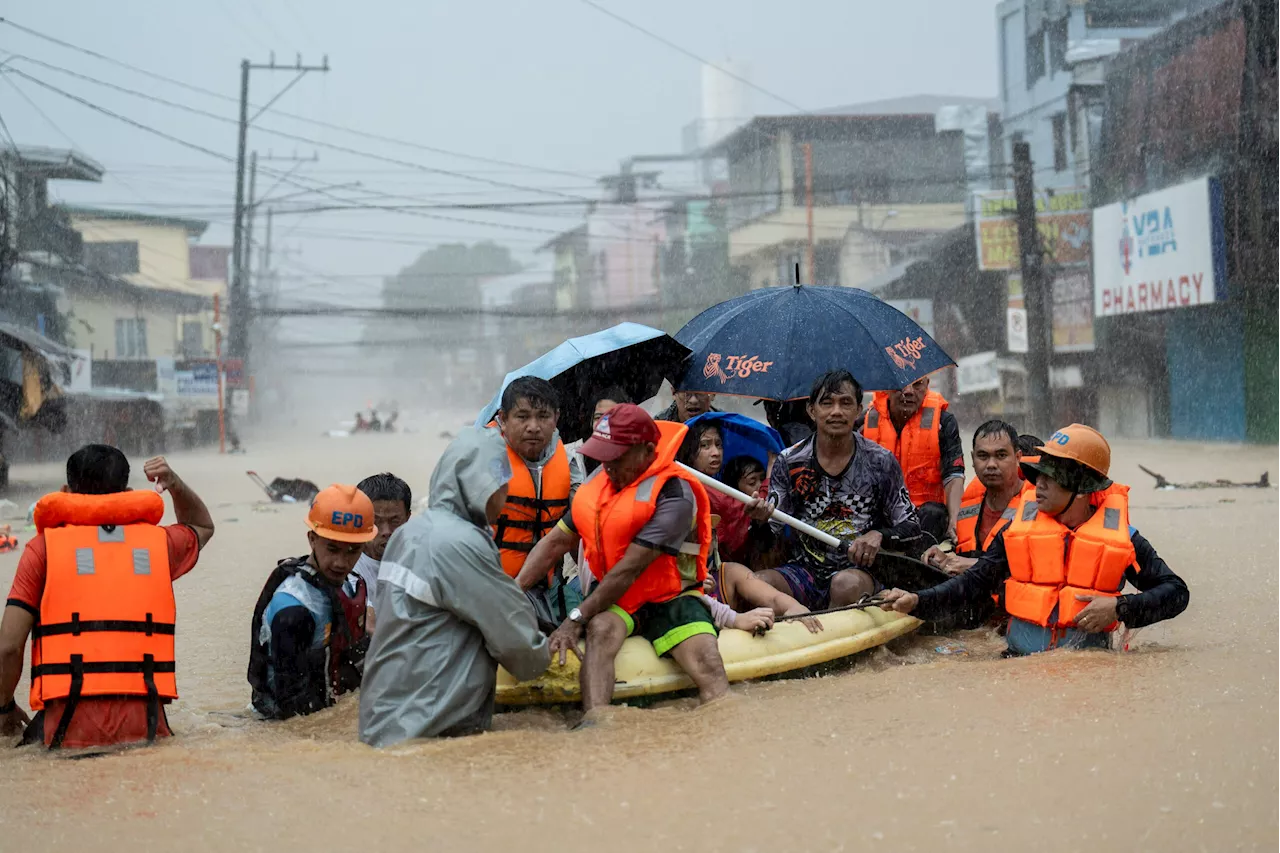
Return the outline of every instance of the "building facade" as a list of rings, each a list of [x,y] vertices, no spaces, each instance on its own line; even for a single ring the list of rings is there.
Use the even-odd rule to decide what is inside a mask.
[[[1094,275],[1101,426],[1124,422],[1135,411],[1146,412],[1148,433],[1188,439],[1277,441],[1277,278],[1277,92],[1275,3],[1233,0],[1183,19],[1146,42],[1116,56],[1107,70],[1101,144],[1094,170]]]
[[[708,154],[727,160],[727,222],[730,264],[745,289],[784,285],[801,282],[859,287],[897,262],[907,247],[962,224],[965,218],[966,178],[965,139],[961,132],[938,133],[936,114],[946,104],[965,100],[985,105],[980,99],[920,97],[846,107],[805,115],[756,118],[726,137]],[[810,269],[808,254],[810,205],[813,219],[813,263]]]
[[[1073,87],[1089,86],[1092,68],[1074,69],[1069,55],[1075,50],[1081,57],[1110,54],[1146,38],[1184,14],[1189,0],[1004,0],[997,6],[996,16],[1003,131],[1002,164],[1011,164],[1011,145],[1022,140],[1030,145],[1037,187],[1087,186],[1087,173],[1077,169],[1077,161],[1085,150],[1078,144],[1082,134],[1087,142],[1090,125],[1070,110]],[[1095,108],[1093,128],[1096,134],[1098,113]]]

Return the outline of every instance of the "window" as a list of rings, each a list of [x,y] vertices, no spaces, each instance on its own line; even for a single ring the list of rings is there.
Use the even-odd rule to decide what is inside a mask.
[[[182,348],[184,355],[188,358],[196,358],[204,356],[204,347],[203,324],[199,321],[184,321],[182,327]]]
[[[1032,89],[1036,81],[1045,76],[1045,40],[1043,30],[1037,30],[1027,36],[1026,49],[1026,67],[1027,89]]]
[[[1058,172],[1066,171],[1069,165],[1067,146],[1066,113],[1058,113],[1051,118],[1053,135],[1054,169]]]
[[[119,318],[115,320],[116,354],[117,359],[138,358],[147,358],[148,352],[146,334],[146,318]]]
[[[1161,27],[1170,20],[1170,7],[1176,5],[1160,0],[1091,0],[1086,6],[1086,25],[1091,29]]]
[[[1057,21],[1050,23],[1047,30],[1049,61],[1051,72],[1055,73],[1066,68],[1066,54],[1068,46],[1068,19],[1064,17]]]
[[[85,266],[104,274],[117,275],[136,273],[140,272],[138,244],[136,241],[122,241],[118,242],[86,242],[83,246],[83,255]]]

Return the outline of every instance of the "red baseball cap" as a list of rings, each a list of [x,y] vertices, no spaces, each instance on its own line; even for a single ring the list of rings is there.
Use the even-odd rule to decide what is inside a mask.
[[[651,442],[656,444],[660,439],[660,433],[654,421],[648,413],[637,404],[625,403],[616,406],[604,415],[595,427],[592,436],[584,444],[581,451],[584,456],[603,462],[615,461],[633,446]]]

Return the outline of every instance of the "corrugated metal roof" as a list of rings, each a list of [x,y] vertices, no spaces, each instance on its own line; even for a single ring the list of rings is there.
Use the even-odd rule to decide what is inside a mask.
[[[0,149],[0,158],[8,162],[15,168],[37,173],[47,179],[83,180],[97,182],[101,181],[105,168],[95,160],[73,149],[61,149],[44,146],[20,145],[13,149]]]

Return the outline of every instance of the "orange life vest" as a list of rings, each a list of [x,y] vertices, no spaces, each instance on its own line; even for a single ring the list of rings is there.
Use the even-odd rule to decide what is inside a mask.
[[[1004,542],[1011,576],[1005,585],[1005,607],[1011,616],[1045,627],[1069,627],[1087,603],[1075,600],[1077,595],[1117,597],[1124,585],[1124,573],[1136,560],[1129,529],[1127,486],[1116,484],[1092,497],[1097,509],[1091,518],[1073,532],[1055,518],[1039,513],[1034,493],[1025,489],[1020,497],[1017,515],[1004,534]]]
[[[899,462],[911,501],[917,507],[929,502],[946,503],[945,494],[943,489],[940,432],[941,415],[950,405],[938,392],[928,391],[921,407],[906,423],[901,434],[895,430],[890,417],[887,393],[877,392],[874,396],[872,407],[867,412],[863,428],[864,437],[879,444],[892,453]]]
[[[963,495],[959,512],[957,516],[956,529],[957,536],[956,551],[964,556],[979,556],[990,547],[996,536],[1003,527],[1002,523],[994,525],[980,544],[977,540],[977,533],[983,509],[986,491],[981,481],[975,477],[967,486]],[[1008,522],[1014,518],[1021,495],[1012,499],[1000,517],[1002,522]],[[1029,489],[1034,496],[1034,485],[1023,481],[1023,493]]]
[[[502,566],[506,574],[514,578],[518,574],[534,545],[553,528],[568,509],[571,484],[569,459],[562,442],[557,439],[557,445],[550,459],[542,468],[540,490],[536,484],[526,462],[508,444],[507,451],[513,473],[505,506],[494,527],[494,536],[500,550]]]
[[[53,493],[37,503],[34,518],[37,528],[45,533],[47,573],[31,650],[31,707],[40,710],[48,700],[68,699],[59,729],[64,733],[80,697],[105,696],[146,697],[149,701],[149,734],[153,739],[158,703],[177,698],[174,644],[176,614],[165,531],[157,526],[164,513],[164,500],[154,491],[133,491],[104,495]]]
[[[620,491],[616,491],[601,467],[579,489],[572,506],[574,525],[582,539],[587,562],[593,575],[600,581],[620,561],[638,533],[653,516],[662,487],[674,477],[689,483],[697,503],[695,522],[678,556],[661,551],[616,603],[626,613],[633,613],[644,604],[668,601],[687,591],[700,590],[706,577],[712,537],[710,505],[703,485],[675,464],[674,459],[688,428],[684,424],[657,421],[660,437],[654,462],[635,482]]]

